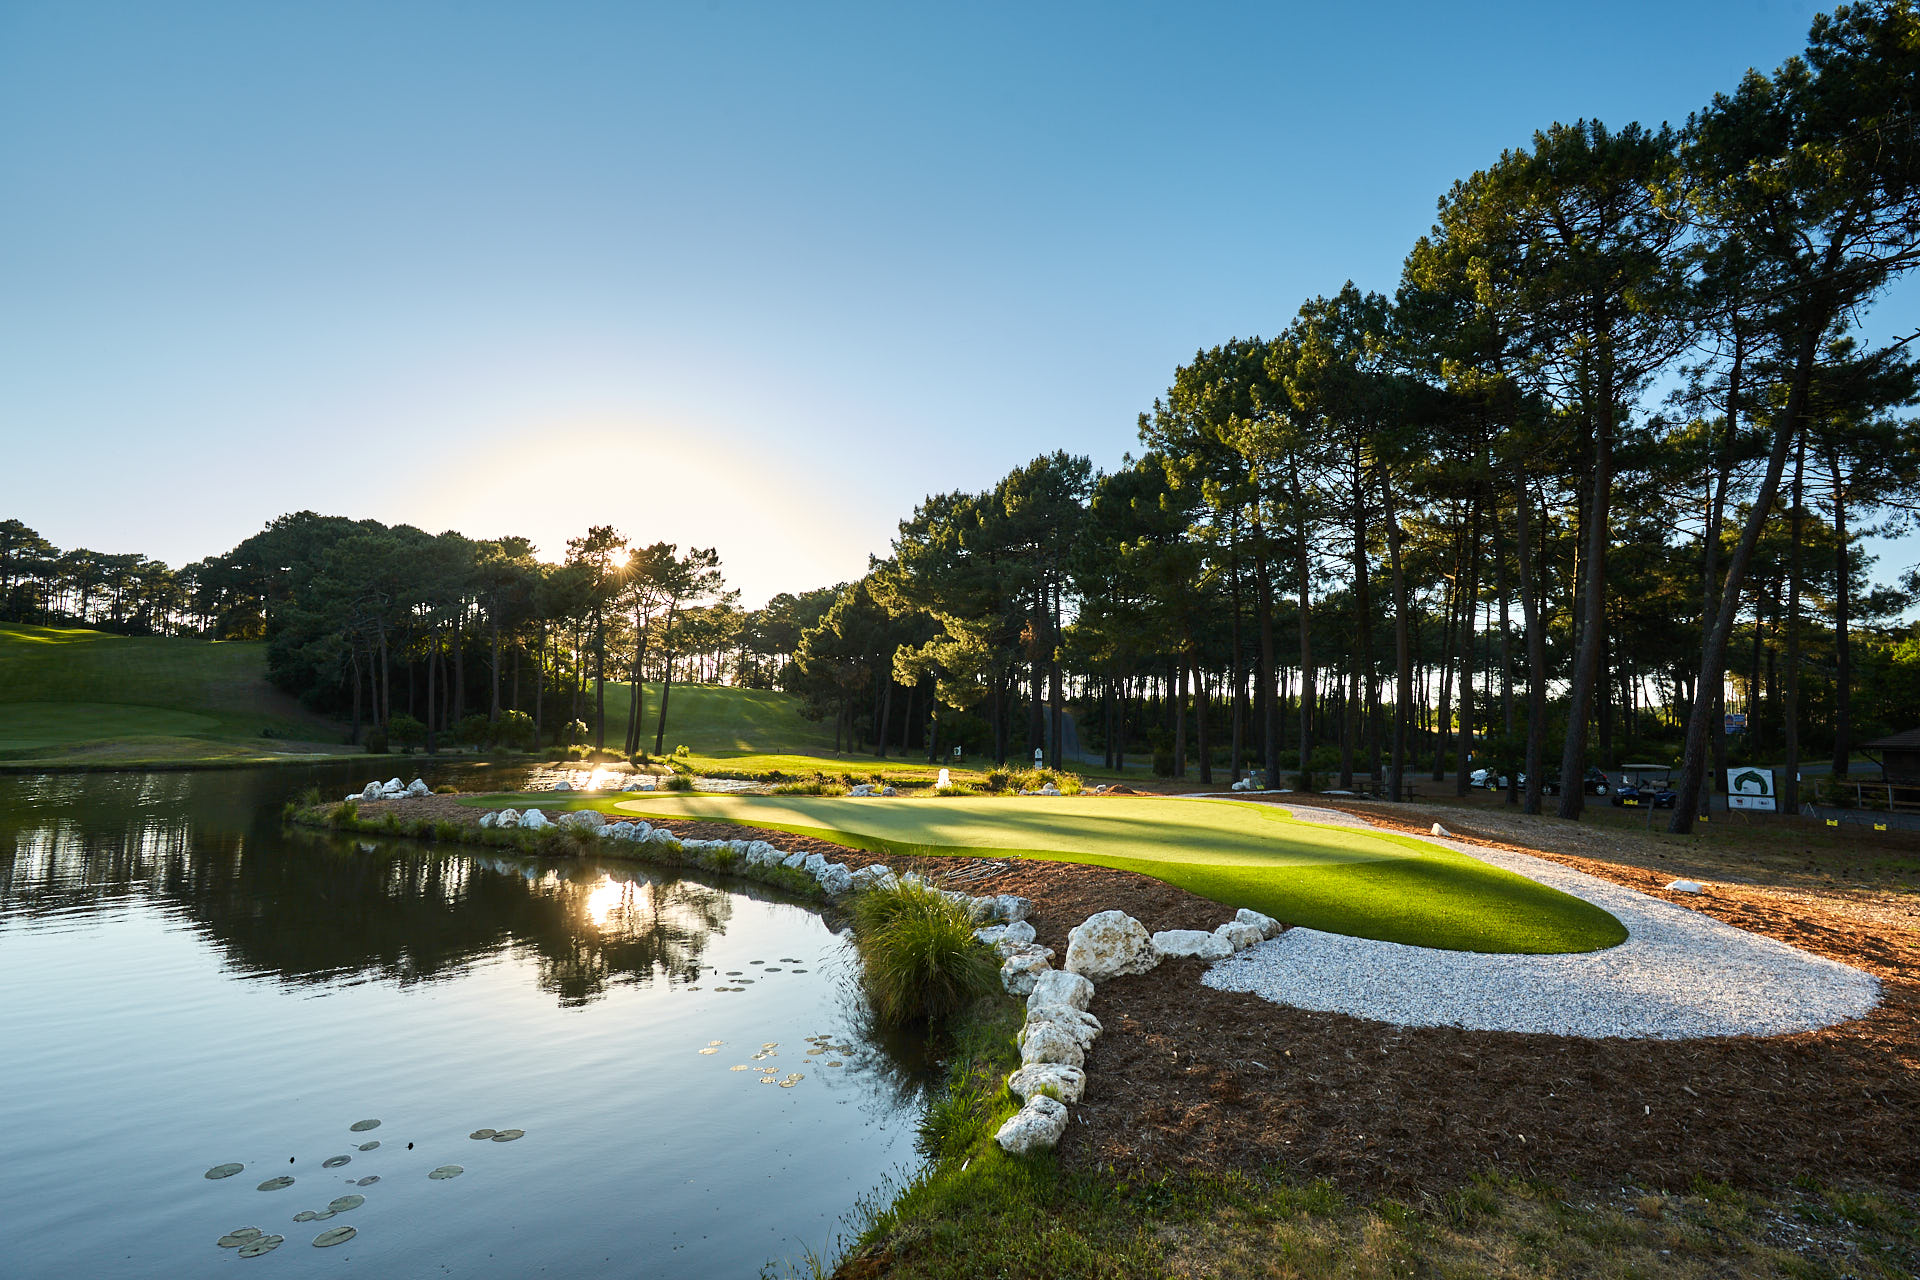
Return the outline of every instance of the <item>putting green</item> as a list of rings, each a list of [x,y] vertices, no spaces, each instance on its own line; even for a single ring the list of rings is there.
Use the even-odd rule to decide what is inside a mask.
[[[1627,932],[1610,914],[1578,898],[1423,840],[1380,831],[1303,822],[1274,806],[1227,800],[1185,800],[1153,797],[875,798],[693,795],[674,793],[641,798],[593,799],[591,807],[640,815],[721,821],[811,836],[881,853],[996,854],[1092,864],[1142,873],[1234,907],[1246,906],[1291,923],[1348,935],[1436,948],[1488,952],[1555,953],[1597,950],[1624,941]]]

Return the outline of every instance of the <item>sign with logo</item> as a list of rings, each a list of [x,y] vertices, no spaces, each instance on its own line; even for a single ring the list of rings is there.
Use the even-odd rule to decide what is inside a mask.
[[[1775,776],[1772,770],[1749,767],[1728,769],[1726,786],[1730,808],[1737,809],[1772,811],[1776,810]]]
[[[1745,732],[1747,728],[1747,717],[1745,713],[1727,713],[1724,717],[1724,731],[1729,734]]]

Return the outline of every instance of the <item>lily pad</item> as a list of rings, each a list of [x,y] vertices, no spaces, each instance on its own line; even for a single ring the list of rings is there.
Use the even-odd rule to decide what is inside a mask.
[[[719,1047],[723,1045],[725,1041],[719,1040],[713,1040],[709,1042],[709,1047]]]
[[[358,1145],[357,1150],[361,1152],[367,1152],[379,1148],[382,1143],[378,1140],[374,1140]]]
[[[473,1131],[469,1136],[471,1140],[485,1140],[493,1138],[497,1131],[490,1128],[483,1128]]]
[[[776,1085],[780,1082],[773,1076],[768,1075],[760,1077],[760,1084]]]
[[[828,1061],[825,1065],[829,1067],[840,1067],[844,1064],[838,1060],[834,1060],[832,1061]]]
[[[358,1179],[353,1185],[365,1187],[377,1183],[381,1178],[377,1175],[371,1175]]]
[[[357,1228],[350,1226],[344,1226],[336,1228],[332,1228],[315,1237],[313,1243],[314,1247],[328,1247],[342,1243],[353,1238],[357,1233]]]
[[[362,1206],[365,1202],[365,1197],[358,1194],[346,1194],[329,1202],[328,1211],[335,1213],[344,1213]]]
[[[341,1167],[351,1162],[351,1157],[343,1154],[331,1157],[323,1161],[322,1167],[326,1169]]]
[[[460,1176],[464,1171],[462,1166],[449,1164],[441,1166],[431,1171],[427,1176],[432,1180],[445,1180]]]
[[[804,974],[810,971],[804,968],[796,968],[791,971],[796,974]]]
[[[717,1054],[717,1048],[708,1047],[697,1050],[700,1055],[707,1056]]]
[[[728,1069],[735,1072],[752,1070],[747,1064],[735,1064]]]
[[[256,1187],[260,1191],[275,1191],[293,1185],[296,1180],[292,1177],[283,1175],[262,1182]]]
[[[237,1163],[223,1163],[207,1170],[203,1176],[209,1180],[217,1180],[227,1178],[244,1170],[244,1165]]]
[[[524,1130],[518,1129],[508,1129],[497,1132],[491,1140],[495,1142],[510,1142],[524,1136]]]
[[[351,1132],[364,1132],[379,1127],[382,1122],[378,1119],[368,1119],[354,1122],[350,1127]]]
[[[216,1243],[220,1248],[234,1248],[261,1237],[265,1234],[261,1228],[255,1227],[242,1227],[234,1230],[219,1238]]]
[[[310,1222],[315,1220],[319,1216],[316,1211],[308,1210],[303,1210],[294,1216],[293,1221],[297,1224]]]
[[[239,1247],[237,1255],[244,1258],[256,1257],[272,1251],[284,1243],[284,1236],[277,1235],[264,1235]]]
[[[763,971],[767,973],[775,973],[784,971],[778,967],[768,967]]]
[[[325,1221],[336,1215],[335,1211],[330,1209],[319,1211],[308,1211],[312,1214],[307,1220],[311,1222]]]

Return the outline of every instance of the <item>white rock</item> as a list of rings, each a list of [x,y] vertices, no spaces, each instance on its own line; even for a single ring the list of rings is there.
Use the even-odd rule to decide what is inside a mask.
[[[1677,892],[1695,894],[1703,892],[1703,885],[1699,882],[1688,880],[1675,880],[1664,886],[1667,890]]]
[[[1054,950],[1035,943],[1019,944],[1003,943],[996,950],[1004,960],[1020,956],[1041,955],[1050,962],[1056,954]]]
[[[522,828],[536,830],[552,827],[553,823],[547,819],[543,812],[537,809],[529,809],[520,818],[519,824]]]
[[[853,891],[852,873],[845,866],[829,863],[817,878],[822,889],[831,898],[843,897]]]
[[[1007,959],[1001,967],[1001,980],[1005,991],[1012,996],[1029,996],[1041,976],[1050,971],[1049,964],[1051,953],[1041,950],[1015,954]]]
[[[570,782],[564,779],[555,783],[551,790],[557,792],[570,792],[575,789]]]
[[[1064,1104],[1045,1096],[1035,1096],[1002,1126],[996,1134],[996,1141],[1007,1153],[1019,1155],[1054,1148],[1064,1135],[1068,1120],[1068,1111]]]
[[[1029,1011],[1044,1005],[1057,1004],[1080,1010],[1087,1008],[1094,993],[1093,982],[1080,974],[1062,970],[1053,970],[1039,976],[1028,998]]]
[[[405,788],[408,795],[417,797],[432,794],[432,790],[421,778],[417,778]]]
[[[381,789],[385,792],[391,793],[398,792],[403,792],[406,788],[404,783],[396,776],[395,776],[382,785]]]
[[[994,925],[976,929],[973,936],[978,941],[990,947],[999,943],[1005,937],[1007,926],[1003,925]]]
[[[896,797],[898,793],[896,788],[892,786],[884,786],[879,793],[879,794],[885,797]]]
[[[1062,794],[1058,788],[1052,783],[1048,783],[1033,793],[1034,794],[1045,796],[1058,796]]]
[[[1154,952],[1164,958],[1197,958],[1209,961],[1222,959],[1233,953],[1233,948],[1230,942],[1214,933],[1201,930],[1182,929],[1155,932],[1151,939]]]
[[[359,799],[366,801],[377,801],[383,798],[384,793],[379,782],[370,782],[359,795]]]
[[[520,825],[521,817],[519,811],[509,808],[498,811],[494,826],[502,829],[513,828]]]
[[[499,814],[493,811],[489,811],[481,816],[478,824],[481,829],[488,829],[494,827],[498,820]]]
[[[992,899],[996,905],[994,918],[1012,922],[1026,921],[1031,917],[1033,905],[1030,899],[1012,894],[1004,894]]]
[[[847,793],[849,797],[870,797],[877,793],[876,788],[870,784],[859,784],[852,787]]]
[[[1449,836],[1452,834],[1440,824],[1436,822],[1432,825],[1430,834],[1436,836]]]
[[[606,824],[604,817],[596,811],[584,810],[564,813],[559,820],[559,826],[595,830],[601,830]]]
[[[650,792],[656,790],[656,780],[653,774],[641,774],[633,777],[620,789],[624,792]]]
[[[801,862],[801,869],[818,881],[825,869],[829,864],[824,856],[816,852],[807,855]]]
[[[910,871],[900,874],[897,878],[897,883],[905,885],[912,885],[918,887],[924,887],[928,884],[918,872]]]
[[[1215,930],[1213,935],[1227,943],[1231,951],[1242,951],[1265,940],[1265,936],[1262,930],[1256,926],[1236,920],[1222,925]]]
[[[853,874],[856,889],[863,890],[874,886],[884,878],[890,878],[892,874],[889,868],[883,864],[875,864],[859,868]]]
[[[1018,1069],[1009,1076],[1007,1082],[1008,1089],[1024,1101],[1036,1096],[1052,1096],[1063,1102],[1079,1102],[1084,1095],[1086,1076],[1084,1069],[1060,1064],[1034,1064]]]
[[[1251,925],[1259,929],[1264,939],[1270,939],[1279,935],[1282,930],[1281,923],[1271,917],[1242,907],[1236,913],[1235,920],[1240,923]]]
[[[1019,1037],[1023,1044],[1026,1037],[1045,1034],[1042,1028],[1057,1027],[1073,1037],[1083,1050],[1089,1049],[1101,1033],[1102,1027],[1098,1019],[1091,1013],[1058,1004],[1050,1004],[1029,1010],[1027,1021]]]
[[[750,841],[745,857],[746,864],[754,868],[777,865],[786,855],[776,847],[763,840]]]
[[[780,865],[790,868],[797,869],[804,867],[808,854],[804,852],[795,852],[782,857]]]
[[[1085,1052],[1080,1036],[1071,1028],[1051,1022],[1032,1023],[1022,1031],[1020,1038],[1022,1064],[1057,1063],[1078,1067],[1084,1064]]]
[[[1098,982],[1113,977],[1149,972],[1160,961],[1151,937],[1140,922],[1117,909],[1094,914],[1070,932],[1064,968]]]

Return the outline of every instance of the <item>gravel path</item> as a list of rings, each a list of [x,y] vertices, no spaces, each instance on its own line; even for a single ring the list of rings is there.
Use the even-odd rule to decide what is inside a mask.
[[[1869,974],[1728,925],[1701,914],[1539,858],[1434,838],[1433,842],[1585,899],[1612,913],[1629,930],[1628,940],[1604,951],[1563,955],[1496,955],[1435,950],[1296,928],[1212,966],[1202,979],[1211,988],[1252,993],[1275,1003],[1413,1026],[1445,1026],[1577,1036],[1674,1039],[1730,1035],[1776,1035],[1813,1030],[1867,1014],[1880,1000],[1880,983]],[[1366,828],[1365,821],[1338,811],[1289,806],[1300,820]]]

